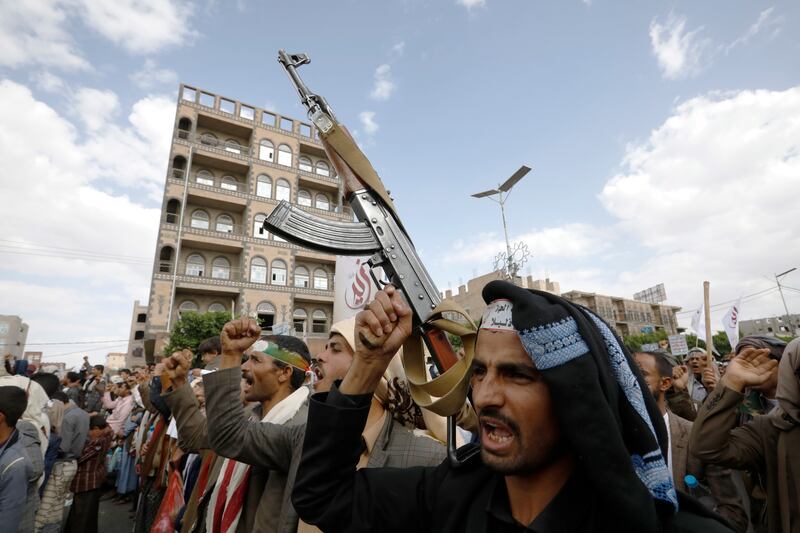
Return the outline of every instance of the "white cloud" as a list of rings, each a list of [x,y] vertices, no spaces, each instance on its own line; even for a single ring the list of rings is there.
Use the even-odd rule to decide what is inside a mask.
[[[49,71],[42,71],[33,75],[32,79],[38,88],[43,91],[50,93],[56,93],[66,91],[66,85],[62,79]]]
[[[118,96],[114,92],[107,90],[101,90],[90,88],[82,88],[77,91],[74,97],[74,110],[87,129],[94,132],[106,124],[117,113],[119,106]]]
[[[56,68],[67,71],[86,70],[92,68],[77,48],[73,40],[64,27],[69,13],[69,7],[66,2],[58,0],[27,0],[25,1],[8,1],[0,2],[0,66],[15,68],[31,64]]]
[[[708,44],[708,40],[700,39],[698,35],[702,28],[698,28],[692,31],[686,31],[687,18],[680,16],[676,16],[671,13],[666,22],[662,24],[654,19],[650,24],[649,33],[653,52],[657,59],[660,68],[664,76],[669,79],[678,79],[694,74],[699,71],[702,53]]]
[[[176,72],[170,69],[163,68],[159,68],[156,62],[152,59],[148,58],[145,62],[141,69],[131,74],[130,79],[139,87],[145,90],[160,86],[168,85],[173,86],[177,85],[178,81],[178,77]]]
[[[167,47],[181,45],[185,43],[196,35],[189,24],[194,10],[192,3],[182,0],[119,0],[112,2],[105,0],[82,0],[83,6],[82,15],[86,24],[114,43],[133,53],[152,53]]]
[[[404,55],[405,47],[405,41],[401,41],[393,45],[392,50],[395,53],[400,56]]]
[[[456,3],[466,8],[469,12],[474,8],[478,8],[478,7],[482,8],[486,6],[486,0],[456,0]]]
[[[29,341],[108,338],[127,339],[132,301],[138,298],[146,301],[151,267],[147,255],[154,249],[160,209],[144,207],[123,196],[101,191],[93,186],[93,180],[115,178],[105,173],[109,165],[98,159],[93,144],[101,143],[94,135],[121,135],[132,139],[153,133],[152,119],[144,118],[152,114],[153,100],[139,101],[130,116],[131,126],[114,130],[103,124],[85,141],[77,128],[45,103],[36,100],[27,87],[7,80],[0,82],[0,157],[8,174],[16,177],[12,180],[0,180],[0,197],[14,200],[4,203],[4,237],[25,243],[44,244],[94,252],[103,255],[145,256],[141,261],[111,263],[94,260],[1,253],[4,273],[0,286],[2,312],[22,315],[31,326]],[[127,151],[118,165],[132,165],[140,171],[139,179],[147,184],[164,178],[168,152],[154,153]],[[143,157],[157,160],[157,176],[144,175],[148,168],[135,161]],[[44,354],[65,352],[76,348],[68,346],[53,346]]]
[[[369,136],[377,132],[380,126],[375,122],[374,118],[376,113],[371,111],[363,111],[359,113],[359,118],[364,130]]]
[[[725,47],[725,53],[728,53],[738,46],[747,44],[749,41],[760,33],[766,31],[770,32],[770,38],[775,37],[781,31],[783,22],[783,17],[778,15],[774,15],[774,6],[762,11],[759,15],[758,19],[746,30],[744,34]]]
[[[374,85],[370,95],[371,98],[377,100],[388,100],[396,88],[396,85],[391,77],[391,66],[387,64],[381,64],[376,69],[374,75]]]

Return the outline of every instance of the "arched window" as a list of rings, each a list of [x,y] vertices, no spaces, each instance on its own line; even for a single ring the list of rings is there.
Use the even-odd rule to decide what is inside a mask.
[[[234,229],[234,222],[231,216],[224,214],[220,214],[217,218],[215,227],[216,231],[226,233],[233,233]]]
[[[314,288],[321,290],[328,290],[328,276],[326,272],[321,268],[317,268],[314,272]]]
[[[286,285],[287,281],[287,270],[285,262],[279,259],[277,259],[272,261],[271,268],[271,283],[275,285]]]
[[[292,150],[288,145],[282,144],[278,148],[278,164],[285,166],[292,166]]]
[[[307,314],[305,310],[299,308],[294,310],[293,315],[293,319],[295,331],[299,333],[306,333]]]
[[[227,312],[227,308],[222,304],[218,302],[213,302],[215,303],[210,304],[208,308],[208,312]]]
[[[173,158],[172,167],[172,177],[178,179],[185,179],[186,175],[186,169],[187,161],[185,157],[179,155]]]
[[[198,209],[193,212],[191,216],[191,227],[201,229],[209,229],[209,216],[207,212],[203,210]]]
[[[308,172],[312,172],[312,163],[310,159],[308,157],[304,156],[300,156],[298,160],[298,165],[300,170],[306,171]]]
[[[328,211],[330,208],[330,204],[328,198],[325,194],[319,193],[315,197],[315,204],[316,208]]]
[[[166,223],[171,224],[177,224],[179,219],[180,203],[181,202],[174,198],[169,200],[168,201],[166,207],[166,215],[165,219]]]
[[[302,266],[296,266],[294,273],[294,286],[299,287],[308,288],[310,280],[309,275],[308,269]]]
[[[186,132],[190,132],[192,128],[192,122],[189,118],[183,117],[179,120],[178,125],[178,129]]]
[[[212,273],[211,277],[217,279],[230,279],[230,265],[229,261],[225,258],[220,256],[214,259],[212,263]]]
[[[171,246],[164,246],[161,250],[159,256],[159,272],[168,273],[172,272],[172,267],[173,255],[174,251]]]
[[[185,275],[190,276],[195,276],[199,277],[203,276],[205,268],[205,260],[201,255],[197,254],[192,254],[188,256],[186,262]]]
[[[276,183],[276,199],[279,201],[283,200],[290,201],[291,193],[291,187],[288,181],[284,179],[278,179]]]
[[[227,190],[236,191],[238,190],[238,181],[231,176],[226,175],[221,178],[221,182],[220,187]]]
[[[261,257],[255,257],[251,260],[250,277],[250,281],[254,283],[267,283],[267,263],[265,259]]]
[[[200,142],[205,145],[210,146],[216,147],[219,143],[218,138],[213,133],[205,132],[200,137]]]
[[[200,184],[212,186],[214,185],[214,175],[210,171],[206,170],[199,170],[196,175],[196,182]]]
[[[256,195],[261,197],[270,198],[272,197],[272,181],[270,177],[266,175],[262,174],[257,177]]]
[[[259,150],[259,159],[271,162],[275,161],[274,160],[274,145],[268,140],[265,139],[260,141]]]
[[[317,174],[324,176],[330,176],[330,168],[328,164],[324,161],[318,161],[316,164],[315,169]]]
[[[225,142],[225,150],[232,153],[241,154],[242,152],[242,147],[239,142],[234,139],[227,139]]]
[[[325,311],[320,309],[318,309],[312,312],[312,333],[323,333],[323,334],[327,332],[327,315]]]
[[[303,206],[307,207],[311,207],[312,203],[311,194],[307,191],[303,189],[299,189],[297,196],[297,204]]]
[[[190,300],[186,300],[180,304],[178,311],[180,317],[182,317],[184,313],[191,312],[198,312],[198,307],[196,303]]]
[[[258,317],[259,326],[263,329],[270,328],[274,325],[275,311],[275,307],[268,302],[262,302],[258,304],[256,312]]]
[[[270,234],[264,229],[263,224],[267,217],[266,215],[262,214],[257,214],[254,218],[253,236],[257,238],[268,239]]]

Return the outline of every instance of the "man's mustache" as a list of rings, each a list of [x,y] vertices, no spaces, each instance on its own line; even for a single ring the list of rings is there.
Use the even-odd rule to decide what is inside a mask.
[[[494,407],[488,407],[481,410],[478,416],[480,420],[485,417],[492,418],[506,425],[515,435],[519,435],[519,428],[518,424],[509,418],[502,414],[500,410]]]

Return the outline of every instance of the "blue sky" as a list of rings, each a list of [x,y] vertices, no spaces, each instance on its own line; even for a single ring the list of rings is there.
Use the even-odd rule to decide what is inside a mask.
[[[277,48],[309,53],[313,62],[301,71],[311,88],[325,95],[358,139],[396,199],[403,220],[442,290],[490,269],[494,254],[503,247],[498,206],[468,195],[496,185],[524,163],[535,168],[515,189],[507,206],[511,238],[527,242],[533,253],[526,272],[560,281],[562,288],[630,295],[635,291],[664,281],[670,303],[689,309],[700,304],[702,279],[712,280],[712,302],[722,302],[769,288],[769,275],[800,265],[796,199],[800,189],[800,31],[800,6],[795,2],[534,2],[489,0],[294,2],[229,2],[44,0],[0,6],[0,152],[10,171],[0,182],[0,197],[13,199],[6,217],[0,250],[0,313],[20,314],[31,324],[30,342],[126,339],[132,300],[146,300],[178,81],[293,116],[304,114],[276,58]],[[744,302],[743,318],[780,314],[782,305],[775,291]],[[83,345],[47,345],[45,353],[56,360],[73,360]],[[46,244],[70,249],[57,257],[31,254]],[[111,342],[89,354],[94,360],[125,346]],[[800,293],[789,290],[787,303],[800,311]],[[791,274],[785,284],[800,287],[800,274]]]

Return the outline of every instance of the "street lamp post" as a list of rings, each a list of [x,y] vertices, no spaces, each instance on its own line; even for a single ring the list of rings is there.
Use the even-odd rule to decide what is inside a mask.
[[[532,169],[528,166],[522,165],[514,174],[496,188],[470,195],[475,198],[487,198],[499,204],[500,205],[507,253],[506,261],[508,274],[513,278],[516,275],[508,232],[504,206],[512,188]]]
[[[789,332],[792,336],[794,334],[788,309],[785,299],[780,281],[780,278],[796,270],[796,266],[784,272],[779,274],[775,274],[776,281],[782,301],[784,307],[786,319],[789,328]]]

